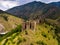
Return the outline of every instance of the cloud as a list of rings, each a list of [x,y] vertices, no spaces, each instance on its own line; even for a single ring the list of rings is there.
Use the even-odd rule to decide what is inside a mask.
[[[5,10],[7,10],[8,9],[19,5],[19,3],[15,1],[0,1],[0,9]]]
[[[10,8],[21,5],[29,2],[34,1],[32,0],[27,1],[29,0],[0,0],[0,9],[4,10],[4,11]]]
[[[0,0],[1,1],[16,1],[14,0]]]
[[[46,3],[55,2],[60,1],[60,0],[35,0],[37,1],[41,1]]]

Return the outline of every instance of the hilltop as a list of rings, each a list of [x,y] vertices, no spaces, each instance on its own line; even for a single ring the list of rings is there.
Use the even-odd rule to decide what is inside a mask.
[[[23,19],[17,17],[12,15],[13,14],[10,14],[1,10],[0,11],[0,32],[3,32],[11,30],[15,28],[16,28],[16,26],[22,23]]]

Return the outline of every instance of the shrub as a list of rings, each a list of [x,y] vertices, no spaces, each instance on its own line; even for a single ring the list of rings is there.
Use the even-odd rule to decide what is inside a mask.
[[[17,45],[19,45],[22,41],[21,37],[20,39],[19,37],[18,40]]]
[[[13,37],[12,35],[12,39],[13,39],[18,35],[18,31]]]
[[[60,45],[60,42],[58,42],[58,45]]]
[[[3,44],[3,45],[7,45],[5,44],[9,41],[8,40],[7,38]]]
[[[33,43],[29,44],[32,45],[33,45]]]
[[[40,45],[42,42],[40,41],[35,42]]]
[[[16,29],[15,27],[16,32],[22,32],[22,28],[21,30],[22,26],[21,25],[17,25]]]
[[[28,33],[29,32],[25,31],[25,34],[28,35]]]
[[[49,36],[48,39],[50,40]]]
[[[40,41],[35,42],[39,45],[48,45],[46,44],[45,43],[41,41]]]
[[[4,15],[2,15],[3,18],[7,21],[8,21],[8,16]]]
[[[46,37],[48,36],[44,33],[42,33],[42,36]]]
[[[47,26],[44,27],[47,28]]]
[[[26,39],[24,37],[23,41],[26,42]]]
[[[48,32],[49,34],[49,31]]]
[[[53,30],[53,28],[49,29],[52,30]]]

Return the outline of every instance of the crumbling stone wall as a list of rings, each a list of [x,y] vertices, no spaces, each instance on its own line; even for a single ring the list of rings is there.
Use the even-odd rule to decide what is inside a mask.
[[[21,26],[22,26],[22,30],[25,30],[26,28],[26,22],[23,22]]]
[[[45,21],[41,19],[37,20],[39,19],[35,20],[24,21],[22,24],[22,30],[30,30],[28,29],[35,30],[36,29],[36,25],[43,24],[44,22]]]
[[[22,25],[22,30],[27,30],[25,29],[29,30],[27,29],[35,30],[36,26],[36,22],[34,21],[25,21],[27,22],[23,22]]]
[[[30,29],[35,30],[36,29],[36,25],[37,25],[36,21],[32,21],[31,23],[30,21]]]

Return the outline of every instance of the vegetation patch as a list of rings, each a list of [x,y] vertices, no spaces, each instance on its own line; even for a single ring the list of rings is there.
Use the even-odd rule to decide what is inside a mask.
[[[46,38],[47,38],[47,35],[43,32],[42,31],[42,36]]]
[[[46,44],[42,41],[37,41],[36,43],[39,45],[48,45]]]

